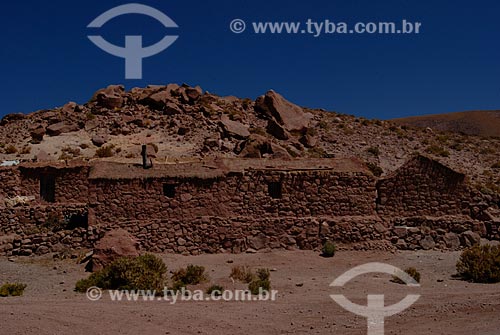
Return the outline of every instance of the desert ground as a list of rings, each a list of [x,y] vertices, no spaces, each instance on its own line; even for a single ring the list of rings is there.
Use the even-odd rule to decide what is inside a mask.
[[[75,281],[88,275],[84,270],[84,266],[71,259],[55,260],[48,256],[43,258],[0,258],[0,282],[19,281],[29,285],[22,297],[0,298],[1,334],[261,334],[366,334],[367,320],[344,310],[330,298],[330,294],[341,293],[357,304],[366,304],[366,294],[385,294],[386,305],[397,302],[410,293],[421,294],[420,299],[409,309],[385,320],[385,334],[466,334],[489,335],[498,334],[500,327],[500,284],[473,284],[454,278],[456,261],[460,257],[458,252],[421,251],[413,252],[378,252],[340,251],[332,258],[322,258],[314,251],[274,251],[254,254],[220,254],[195,256],[161,255],[170,271],[191,264],[204,265],[211,279],[201,289],[212,283],[222,284],[225,289],[242,288],[243,284],[234,283],[228,278],[232,265],[247,265],[254,268],[265,267],[271,269],[272,289],[279,291],[276,301],[216,301],[205,302],[183,301],[172,304],[165,301],[130,301],[114,302],[105,293],[100,301],[89,301],[85,295],[73,291]],[[391,282],[391,276],[384,274],[368,274],[357,277],[342,288],[329,287],[330,283],[338,276],[353,267],[369,262],[384,262],[401,268],[416,267],[422,275],[421,288],[413,288]]]

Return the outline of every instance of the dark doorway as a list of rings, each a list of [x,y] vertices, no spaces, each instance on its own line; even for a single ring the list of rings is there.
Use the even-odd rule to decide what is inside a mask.
[[[40,178],[40,195],[41,199],[47,202],[55,202],[55,177],[56,176],[47,174],[48,175],[41,175]]]
[[[269,182],[268,185],[268,193],[271,198],[277,199],[281,199],[282,197],[282,183],[280,182]]]

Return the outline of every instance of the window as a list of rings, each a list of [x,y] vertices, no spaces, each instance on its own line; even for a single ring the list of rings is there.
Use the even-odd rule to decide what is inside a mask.
[[[41,199],[47,202],[55,202],[55,176],[53,175],[41,175],[40,178],[40,195]]]
[[[165,196],[169,198],[174,198],[176,193],[175,186],[174,184],[163,184],[163,192],[164,196]]]
[[[271,198],[278,199],[282,198],[282,183],[280,182],[272,182],[268,183],[268,193]]]

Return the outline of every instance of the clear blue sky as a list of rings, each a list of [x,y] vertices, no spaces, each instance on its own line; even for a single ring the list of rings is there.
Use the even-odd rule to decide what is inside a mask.
[[[272,88],[297,104],[374,118],[385,118],[476,109],[500,109],[500,1],[381,0],[349,1],[280,1],[266,0],[238,1],[234,0],[190,1],[145,0],[136,2],[152,6],[164,12],[179,25],[179,29],[167,29],[154,19],[141,15],[126,15],[113,19],[96,32],[114,44],[124,44],[124,35],[144,35],[144,45],[154,44],[166,34],[176,34],[180,37],[172,46],[160,54],[144,60],[143,80],[124,80],[124,60],[110,55],[92,45],[86,36],[97,31],[86,28],[92,20],[106,10],[129,1],[75,1],[20,1],[2,2],[0,25],[2,45],[0,51],[1,84],[0,91],[0,115],[16,112],[27,112],[63,105],[66,101],[86,102],[96,90],[107,85],[121,83],[128,88],[173,82],[197,85],[216,94],[255,98]],[[307,35],[257,35],[247,31],[236,35],[228,29],[233,18],[243,18],[249,24],[255,21],[304,21],[308,19],[355,22],[412,20],[422,22],[421,34],[417,35],[323,35],[317,38]]]

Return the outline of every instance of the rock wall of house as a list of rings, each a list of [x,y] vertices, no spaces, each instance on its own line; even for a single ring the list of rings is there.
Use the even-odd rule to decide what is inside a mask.
[[[231,217],[246,216],[251,222],[264,217],[290,217],[364,215],[373,215],[375,211],[375,181],[371,175],[360,173],[328,173],[322,172],[300,173],[265,173],[257,171],[244,174],[233,174],[221,179],[205,180],[175,180],[171,179],[139,180],[91,180],[89,202],[96,215],[96,222],[102,224],[120,222],[126,222],[130,220],[179,219],[186,220],[204,216]],[[282,186],[282,197],[277,199],[270,196],[268,192],[269,182],[280,182]],[[172,198],[164,195],[163,188],[165,184],[175,184],[175,194]]]
[[[92,247],[93,243],[99,238],[98,234],[94,234],[94,228],[85,224],[85,219],[87,215],[87,209],[86,205],[68,205],[27,205],[8,208],[1,208],[0,223],[0,254],[28,256],[34,254],[40,255],[50,252],[57,252],[67,249],[76,249]]]
[[[420,156],[415,158],[396,171],[393,175],[378,181],[377,186],[378,195],[377,202],[377,211],[381,216],[392,217],[433,216],[437,217],[448,215],[470,215],[471,193],[465,181],[465,176],[446,167],[437,162],[425,157]]]

